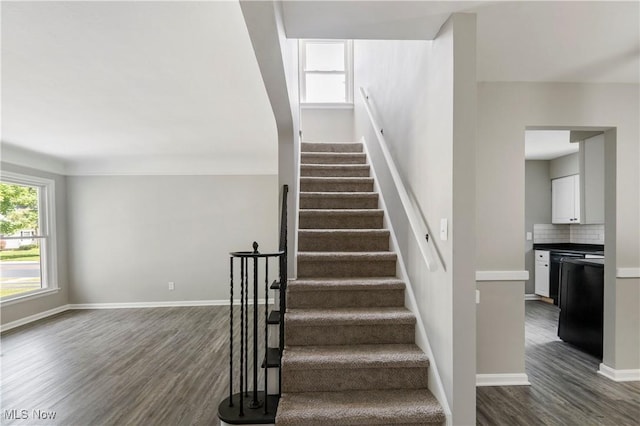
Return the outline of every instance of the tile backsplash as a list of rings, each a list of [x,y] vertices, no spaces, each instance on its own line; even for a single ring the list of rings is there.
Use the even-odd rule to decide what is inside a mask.
[[[533,230],[534,238],[534,243],[567,243],[590,244],[604,244],[604,225],[567,225],[539,224],[534,224]]]

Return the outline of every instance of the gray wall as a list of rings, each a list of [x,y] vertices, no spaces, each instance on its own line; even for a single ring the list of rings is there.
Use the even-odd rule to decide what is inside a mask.
[[[4,324],[59,307],[67,304],[69,299],[69,285],[67,239],[67,211],[66,207],[67,191],[67,184],[66,177],[60,175],[2,162],[1,164],[2,170],[22,174],[47,178],[55,180],[55,200],[56,230],[58,286],[60,290],[56,293],[25,301],[3,306],[0,313],[0,322]]]
[[[580,173],[580,154],[578,153],[571,154],[556,158],[550,161],[550,179],[554,179],[567,176],[578,174]]]
[[[551,181],[549,175],[550,161],[542,160],[529,160],[525,162],[525,232],[533,232],[533,224],[546,224],[551,223]],[[535,262],[533,246],[533,239],[529,241],[525,240],[525,268],[529,273],[529,279],[525,284],[525,294],[535,294]]]
[[[587,139],[580,144],[581,148],[580,156],[581,164],[581,192],[583,205],[581,206],[582,218],[581,223],[588,224],[604,224],[604,197],[605,191],[604,187],[605,181],[604,158],[605,160],[604,143],[604,133]]]
[[[395,232],[421,315],[453,415],[453,424],[475,424],[475,318],[474,245],[474,213],[475,195],[473,190],[475,146],[475,16],[455,14],[443,27],[435,41],[356,41],[354,46],[356,135],[365,137]],[[449,225],[449,239],[445,241],[433,238],[444,260],[445,267],[433,272],[427,271],[415,240],[409,237],[408,222],[376,141],[376,129],[372,129],[359,92],[361,85],[368,91],[393,156],[408,191],[412,194],[428,224],[437,232],[441,218],[447,218]]]
[[[278,177],[274,175],[262,176],[116,176],[68,177],[69,244],[71,288],[70,303],[152,302],[169,301],[228,300],[229,251],[249,250],[254,239],[259,243],[261,251],[277,250],[278,236]],[[168,291],[168,281],[175,281],[175,291]]]
[[[346,108],[342,109],[318,108],[314,108],[304,107],[301,111],[301,128],[303,132],[303,140],[313,142],[350,142],[354,141],[354,113],[353,109]],[[355,95],[359,96],[359,92]]]
[[[605,172],[609,177],[606,184],[605,203],[606,207],[605,246],[607,262],[605,269],[605,345],[604,364],[617,369],[640,368],[640,323],[638,315],[640,300],[640,278],[615,278],[615,267],[638,268],[640,261],[640,193],[640,169],[637,162],[640,157],[639,104],[639,86],[626,84],[512,83],[487,83],[478,84],[478,111],[477,214],[478,270],[522,270],[524,266],[524,249],[522,241],[525,227],[524,198],[524,152],[523,135],[527,126],[551,126],[576,128],[615,127],[613,138],[605,139],[605,152],[614,160],[607,163]],[[504,282],[501,293],[503,298],[499,305],[491,306],[482,295],[483,290],[490,291],[488,283],[479,285],[481,295],[479,308],[492,313],[489,319],[478,316],[478,373],[499,372],[503,373],[524,372],[524,283]],[[511,334],[504,339],[508,346],[503,348],[480,338],[488,334],[497,321],[513,324]],[[495,161],[509,157],[513,161]],[[510,306],[509,310],[502,309],[505,303]]]

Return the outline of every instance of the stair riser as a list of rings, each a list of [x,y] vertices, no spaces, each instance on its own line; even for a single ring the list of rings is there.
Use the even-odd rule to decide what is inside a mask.
[[[352,152],[359,153],[363,152],[363,148],[362,143],[323,143],[303,142],[301,145],[301,152]]]
[[[293,291],[289,290],[287,294],[287,306],[292,309],[299,308],[337,308],[360,307],[400,307],[404,306],[405,298],[403,289],[397,289],[395,290],[350,290],[322,291]]]
[[[301,164],[366,164],[366,158],[364,154],[360,154],[342,155],[338,154],[334,155],[319,154],[309,153],[301,153]]]
[[[375,197],[331,197],[330,195],[321,197],[305,197],[301,195],[300,202],[300,209],[374,209],[378,208],[378,200],[377,193]]]
[[[332,251],[356,252],[379,251],[389,251],[389,234],[370,234],[356,235],[350,234],[342,235],[334,233],[325,234],[311,233],[305,233],[302,229],[298,236],[298,251],[319,251],[323,252]]]
[[[334,260],[329,260],[325,261],[319,260],[306,260],[298,259],[298,278],[316,278],[325,277],[329,278],[348,277],[396,277],[396,260],[391,260],[358,261],[342,260],[338,261]]]
[[[317,215],[313,215],[307,216],[301,213],[299,220],[299,228],[302,229],[381,229],[383,225],[383,219],[382,215],[350,216],[333,215],[329,216]]]
[[[304,166],[304,164],[301,168],[301,176],[304,177],[369,177],[370,173],[369,168],[315,168],[311,166]]]
[[[289,346],[330,345],[375,344],[403,344],[414,343],[414,324],[397,324],[387,325],[383,324],[363,325],[349,325],[305,326],[299,326],[290,322],[285,322],[285,340]],[[332,332],[327,332],[329,328]]]
[[[283,366],[282,382],[283,392],[312,392],[358,390],[393,389],[418,389],[427,387],[428,377],[427,368],[365,368],[348,369],[343,368],[331,370],[323,369],[313,369],[313,365],[309,365],[309,369],[298,370],[290,370]]]
[[[321,182],[313,181],[309,182],[301,181],[300,186],[300,191],[305,192],[373,192],[373,182]]]

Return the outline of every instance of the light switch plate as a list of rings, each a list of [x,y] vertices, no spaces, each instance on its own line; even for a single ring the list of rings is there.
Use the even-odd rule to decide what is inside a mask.
[[[442,218],[440,222],[440,239],[445,242],[448,238],[448,225],[447,220],[446,218]]]
[[[531,241],[533,237],[532,232],[526,232],[526,239],[527,241]]]

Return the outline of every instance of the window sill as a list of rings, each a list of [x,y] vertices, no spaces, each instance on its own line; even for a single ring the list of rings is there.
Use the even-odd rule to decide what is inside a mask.
[[[45,289],[36,291],[26,294],[10,298],[6,298],[0,301],[0,306],[6,306],[21,302],[27,301],[35,299],[46,296],[52,295],[57,293],[61,290],[58,288],[53,288],[51,289]]]
[[[351,103],[301,103],[300,106],[301,109],[353,109],[355,104]]]

